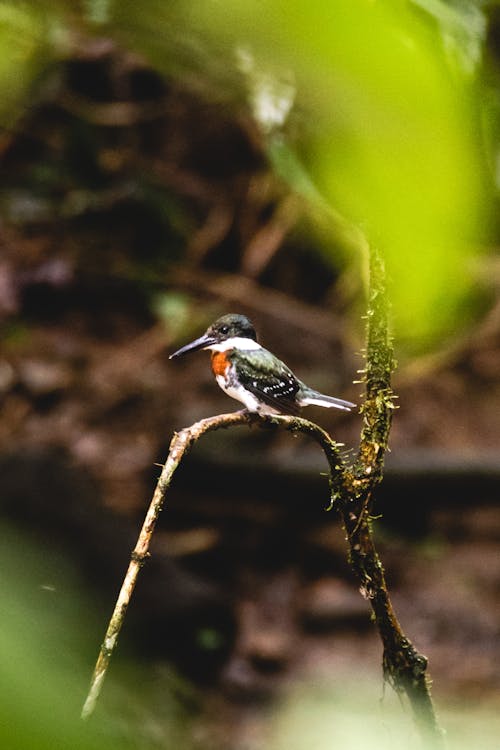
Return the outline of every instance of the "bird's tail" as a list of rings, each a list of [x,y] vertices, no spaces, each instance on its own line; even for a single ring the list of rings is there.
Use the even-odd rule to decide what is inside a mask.
[[[312,405],[316,405],[328,408],[337,408],[343,410],[349,411],[354,408],[356,408],[356,404],[342,399],[325,395],[308,388],[303,391],[300,401],[300,406]]]

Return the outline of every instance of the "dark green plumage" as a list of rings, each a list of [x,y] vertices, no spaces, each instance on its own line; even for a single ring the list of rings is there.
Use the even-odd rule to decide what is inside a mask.
[[[307,388],[293,373],[285,364],[266,349],[261,348],[256,350],[234,350],[228,353],[228,358],[235,370],[239,384],[255,396],[259,400],[284,413],[295,414],[300,413],[300,407],[296,400],[297,393],[303,388]]]

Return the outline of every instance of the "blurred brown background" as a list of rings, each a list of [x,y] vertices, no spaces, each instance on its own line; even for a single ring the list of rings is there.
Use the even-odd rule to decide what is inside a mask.
[[[1,134],[2,167],[0,285],[1,343],[0,500],[3,520],[71,560],[96,613],[86,641],[88,674],[117,591],[173,431],[200,418],[239,407],[216,388],[204,353],[170,363],[167,354],[199,333],[221,313],[243,312],[253,319],[262,342],[315,388],[360,403],[363,388],[353,383],[363,365],[363,259],[340,228],[333,237],[309,231],[313,219],[305,203],[272,169],[265,137],[244,96],[223,98],[194,76],[165,75],[152,61],[113,38],[74,24],[66,53],[38,74],[20,117]],[[145,712],[157,730],[142,728],[137,747],[164,747],[165,733],[161,694],[170,692],[170,663],[185,680],[192,700],[190,741],[203,747],[258,748],[267,740],[269,707],[295,685],[373,679],[375,702],[381,690],[380,645],[347,564],[343,534],[334,511],[325,513],[329,492],[316,446],[269,431],[239,429],[205,437],[181,467],[155,536],[153,557],[143,572],[123,635],[123,651],[150,664],[144,678],[155,697]],[[498,258],[491,252],[473,269],[481,297],[468,325],[422,353],[396,348],[399,365],[393,380],[398,399],[385,480],[377,495],[377,536],[397,611],[409,638],[429,657],[438,707],[459,734],[463,704],[477,717],[499,698],[500,572],[500,511],[498,506],[500,426]],[[312,409],[307,412],[352,452],[356,446],[361,424],[359,415]],[[493,8],[485,21],[484,49],[492,58],[481,74],[496,96],[497,18]],[[41,610],[50,606],[61,590],[40,601]],[[133,733],[145,717],[126,718]],[[492,179],[490,200],[498,201]]]

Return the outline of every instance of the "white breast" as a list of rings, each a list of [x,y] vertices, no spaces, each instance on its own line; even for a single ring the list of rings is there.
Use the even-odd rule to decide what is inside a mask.
[[[275,414],[279,412],[271,407],[258,401],[256,397],[241,386],[227,385],[225,378],[221,375],[217,375],[216,378],[218,384],[223,391],[228,395],[244,404],[244,405],[250,412],[268,414]]]

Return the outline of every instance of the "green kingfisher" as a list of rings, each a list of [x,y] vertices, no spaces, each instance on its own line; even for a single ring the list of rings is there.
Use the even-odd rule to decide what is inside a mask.
[[[301,408],[308,405],[316,405],[328,408],[336,408],[349,411],[357,405],[348,401],[322,394],[312,389],[295,376],[293,372],[280,360],[258,343],[255,329],[248,318],[239,314],[227,314],[215,321],[202,336],[182,347],[170,355],[170,359],[178,357],[192,351],[203,349],[210,350],[212,370],[218,384],[223,391],[231,397],[243,403],[248,411],[263,414],[298,414]]]

